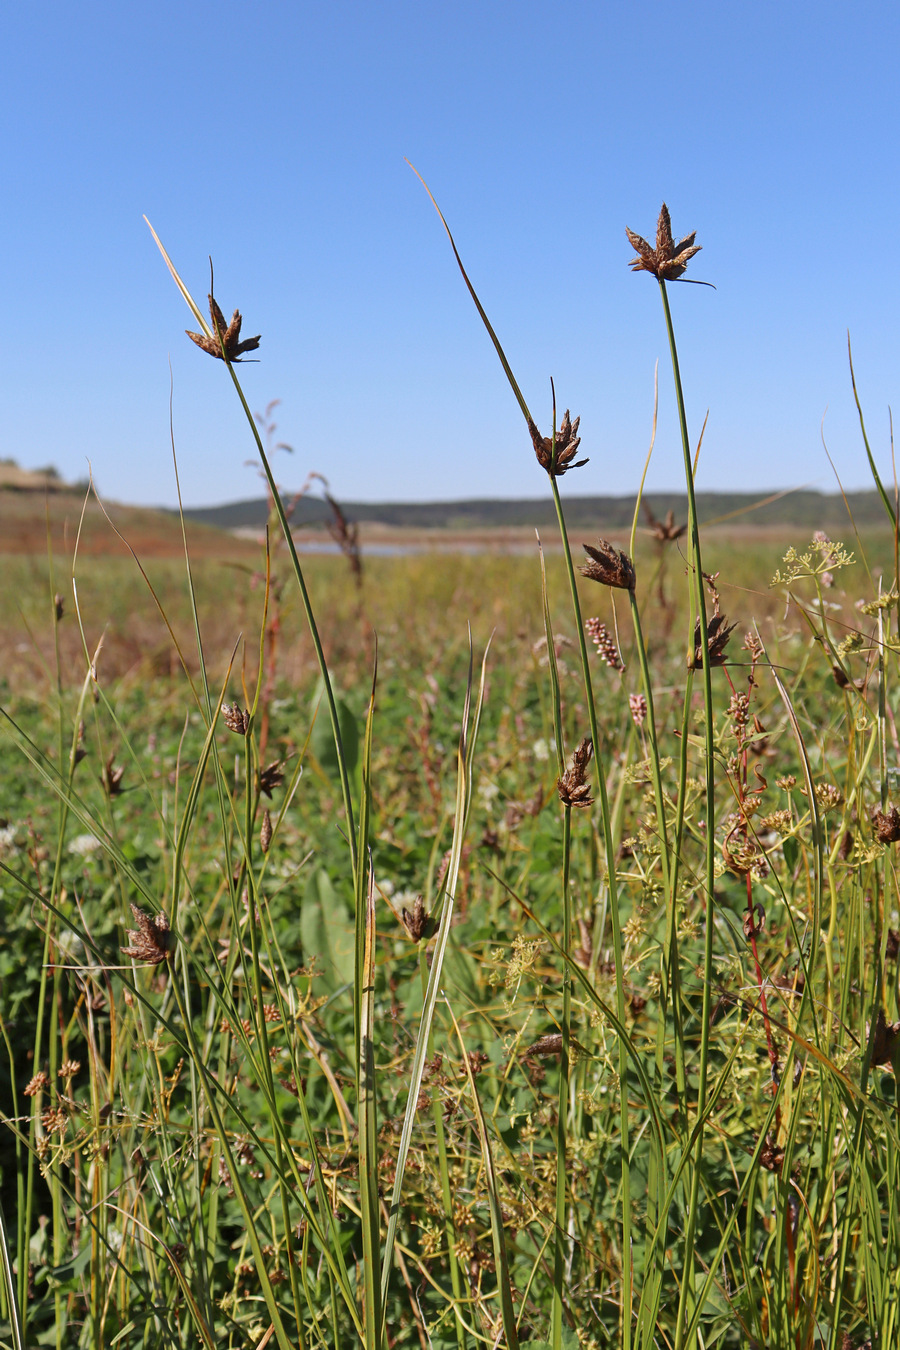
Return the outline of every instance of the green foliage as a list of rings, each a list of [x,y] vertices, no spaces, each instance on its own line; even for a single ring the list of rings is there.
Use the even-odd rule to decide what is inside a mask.
[[[369,558],[361,596],[339,557],[308,560],[274,546],[266,609],[263,565],[230,573],[199,559],[188,582],[167,562],[150,569],[168,628],[130,560],[76,559],[78,610],[44,559],[3,559],[0,595],[14,656],[4,674],[0,747],[0,1197],[7,1273],[0,1287],[0,1344],[45,1345],[84,1347],[428,1346],[693,1347],[896,1345],[900,1232],[897,1094],[900,912],[893,811],[900,773],[895,727],[900,639],[896,538],[885,530],[854,539],[853,557],[832,541],[703,532],[704,597],[673,546],[638,540],[634,600],[578,577],[565,553],[538,558],[513,556]],[[593,739],[592,803],[563,806],[556,780],[588,733]],[[691,671],[700,602],[732,632],[722,663]],[[480,693],[465,626],[471,617],[478,651],[495,632]],[[586,616],[606,624],[607,646],[583,643]],[[778,588],[767,583],[792,544]],[[613,634],[621,665],[606,663]]]

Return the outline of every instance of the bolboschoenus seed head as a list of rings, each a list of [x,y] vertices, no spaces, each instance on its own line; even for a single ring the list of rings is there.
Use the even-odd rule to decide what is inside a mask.
[[[626,235],[636,254],[629,264],[633,271],[646,270],[655,276],[658,281],[675,280],[682,276],[690,259],[702,248],[695,244],[696,230],[675,243],[673,239],[670,216],[667,206],[663,203],[657,222],[656,245],[655,249],[643,238],[626,227]]]
[[[186,334],[202,350],[213,357],[225,360],[228,364],[239,363],[243,354],[259,347],[260,335],[240,341],[242,318],[240,312],[236,309],[229,324],[225,322],[224,315],[211,293],[208,297],[212,331],[211,337],[186,330]]]
[[[157,965],[171,957],[172,953],[172,937],[167,916],[161,912],[152,918],[132,902],[130,907],[139,928],[126,932],[130,945],[121,947],[121,952],[125,955],[148,964]]]
[[[736,624],[728,625],[725,615],[716,612],[709,620],[707,626],[707,643],[710,667],[726,665],[725,647]],[[703,664],[703,651],[701,639],[701,620],[697,618],[695,625],[693,658],[689,663],[689,669],[700,670]]]
[[[250,717],[249,711],[241,709],[237,702],[233,704],[223,704],[221,711],[227,727],[235,734],[246,735],[249,727]]]
[[[589,462],[587,458],[572,462],[580,444],[578,432],[580,417],[571,422],[569,410],[566,410],[562,423],[556,433],[555,442],[556,455],[554,463],[553,454],[553,440],[542,435],[532,420],[528,418],[528,427],[538,461],[551,477],[561,477],[571,468],[580,467]]]
[[[636,580],[634,564],[628,555],[605,540],[599,540],[597,546],[583,544],[584,550],[588,556],[588,561],[580,567],[581,574],[589,579],[611,588],[622,589],[634,592]]]
[[[876,838],[881,842],[887,844],[897,842],[900,838],[900,812],[895,805],[891,805],[886,812],[876,809],[872,814],[872,822]]]
[[[591,738],[586,735],[573,753],[571,766],[557,779],[557,788],[560,799],[566,806],[577,808],[591,807],[593,800],[587,778],[588,767],[593,755],[593,744]]]

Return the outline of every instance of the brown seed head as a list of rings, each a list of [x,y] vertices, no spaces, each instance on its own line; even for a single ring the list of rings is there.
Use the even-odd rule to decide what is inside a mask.
[[[126,931],[126,936],[130,945],[121,947],[122,954],[148,964],[157,965],[171,958],[172,950],[172,937],[167,916],[161,912],[152,918],[132,902],[130,908],[139,927],[135,930]]]
[[[224,316],[213,296],[208,295],[212,332],[211,337],[184,330],[193,342],[205,352],[228,363],[238,363],[243,353],[258,349],[261,335],[241,341],[240,336],[242,317],[239,311],[235,309],[230,323],[226,326]]]
[[[736,624],[728,625],[725,614],[716,613],[707,622],[707,642],[710,666],[721,666],[726,663],[725,648]],[[701,621],[698,617],[695,626],[693,660],[689,662],[689,669],[701,670],[703,662],[703,652],[701,640]]]
[[[587,778],[587,770],[593,755],[593,746],[591,738],[586,735],[574,752],[571,767],[557,780],[557,788],[560,799],[567,806],[577,808],[591,807],[593,800]]]
[[[264,855],[267,854],[271,843],[273,829],[270,812],[267,808],[264,813],[260,828],[260,847]]]
[[[900,1044],[900,1022],[888,1025],[883,1009],[879,1008],[876,1019],[871,1061],[872,1066],[891,1064]]]
[[[536,1056],[561,1056],[563,1040],[561,1033],[551,1033],[542,1036],[523,1052],[527,1057]]]
[[[775,1172],[780,1170],[784,1160],[784,1149],[780,1147],[772,1134],[767,1134],[764,1146],[759,1156],[760,1165],[767,1170]]]
[[[259,779],[260,792],[271,799],[274,790],[284,782],[284,774],[281,760],[272,763],[260,772]]]
[[[528,427],[538,461],[551,477],[561,477],[571,468],[580,467],[587,463],[588,459],[572,462],[580,444],[580,438],[577,433],[580,422],[580,416],[571,423],[569,410],[566,410],[562,423],[556,432],[556,459],[553,463],[553,442],[551,438],[543,437],[532,420],[528,419]]]
[[[235,734],[246,735],[249,727],[250,718],[248,710],[242,710],[238,704],[222,704],[222,714],[227,727]]]
[[[589,560],[579,568],[583,576],[611,588],[623,589],[633,592],[636,584],[635,568],[631,559],[625,552],[616,549],[610,542],[600,539],[597,546],[582,544]]]
[[[434,925],[431,917],[425,909],[421,896],[417,896],[411,911],[404,906],[401,911],[401,916],[405,927],[410,937],[414,942],[418,942],[424,938],[429,937],[434,930]]]
[[[35,1096],[49,1086],[49,1076],[43,1071],[41,1071],[33,1076],[23,1090],[25,1096]]]
[[[114,765],[114,756],[110,756],[106,762],[100,777],[101,784],[109,797],[111,798],[120,794],[122,780],[124,773],[124,767]]]
[[[637,255],[629,264],[634,271],[646,270],[654,275],[659,282],[681,278],[689,261],[702,247],[694,244],[696,230],[676,243],[673,239],[670,216],[667,206],[663,203],[657,223],[656,248],[652,247],[647,241],[626,227],[626,235]]]
[[[897,842],[900,838],[900,812],[896,806],[891,805],[886,813],[876,809],[872,814],[872,821],[876,837],[881,842],[887,844]]]
[[[643,501],[642,506],[649,525],[657,541],[661,544],[675,542],[686,533],[688,528],[687,524],[675,526],[674,513],[671,509],[667,511],[665,521],[661,522],[655,515],[647,502]]]

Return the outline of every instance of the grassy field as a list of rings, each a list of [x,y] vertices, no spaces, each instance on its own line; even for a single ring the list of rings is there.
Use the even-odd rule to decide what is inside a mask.
[[[147,574],[98,517],[75,561],[68,544],[0,557],[4,658],[0,752],[0,1020],[6,1068],[1,1077],[2,1347],[478,1347],[853,1347],[897,1344],[900,1205],[897,840],[900,754],[894,715],[898,643],[897,534],[887,497],[884,528],[837,540],[725,529],[591,544],[577,574],[558,534],[542,568],[539,552],[364,557],[361,580],[342,557],[295,557],[273,529],[271,551],[206,530],[189,541],[190,565],[135,517],[120,520]],[[531,436],[555,502],[572,440]]]

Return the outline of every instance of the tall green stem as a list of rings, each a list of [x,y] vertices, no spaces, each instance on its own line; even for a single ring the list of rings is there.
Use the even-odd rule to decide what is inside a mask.
[[[691,452],[676,341],[665,281],[660,278],[659,283],[671,356],[684,460],[691,546],[692,606],[699,624],[704,701],[705,763],[705,835],[706,839],[704,975],[702,993],[701,1035],[697,1114],[698,1123],[685,1237],[685,1270],[680,1295],[675,1350],[682,1350],[693,1297],[693,1253],[703,1151],[703,1141],[708,1083],[711,997],[713,985],[712,959],[714,920],[715,798],[713,709],[704,584]],[[692,612],[689,639],[690,658],[693,663],[695,643]]]
[[[626,1018],[622,936],[618,902],[614,845],[606,779],[606,762],[597,722],[586,639],[572,556],[556,477],[551,475],[550,480],[560,531],[580,649],[583,677],[594,755],[606,863],[616,988],[616,1012],[620,1025],[624,1026]],[[622,1290],[622,1350],[630,1350],[633,1284],[631,1218],[630,1148],[627,1086],[628,1054],[624,1039],[619,1038],[620,1113],[621,1127],[622,1240],[623,1283]]]

